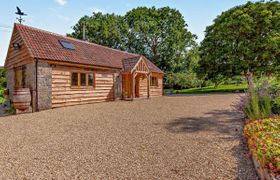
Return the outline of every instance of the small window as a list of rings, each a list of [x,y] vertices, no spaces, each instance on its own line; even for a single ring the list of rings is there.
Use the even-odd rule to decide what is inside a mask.
[[[88,74],[88,86],[94,86],[94,74]]]
[[[78,73],[72,73],[71,80],[71,85],[74,86],[78,86]]]
[[[150,85],[153,86],[158,86],[158,81],[157,77],[151,77],[151,80]]]
[[[86,86],[86,74],[85,73],[81,73],[80,76],[80,86]]]
[[[66,49],[75,50],[75,49],[74,45],[69,42],[61,40],[59,40],[59,41],[63,48],[64,47]]]

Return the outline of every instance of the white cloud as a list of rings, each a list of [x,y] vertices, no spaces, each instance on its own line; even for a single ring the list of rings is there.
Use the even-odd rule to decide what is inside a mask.
[[[67,0],[55,0],[58,4],[62,6],[66,4],[67,2]]]

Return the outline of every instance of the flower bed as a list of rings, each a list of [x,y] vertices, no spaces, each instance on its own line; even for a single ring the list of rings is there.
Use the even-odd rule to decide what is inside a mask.
[[[248,144],[250,151],[255,159],[259,162],[262,167],[267,169],[270,173],[274,174],[275,177],[280,178],[280,117],[276,117],[278,118],[269,118],[262,120],[258,120],[249,122],[245,127],[244,131],[245,135],[248,139]]]

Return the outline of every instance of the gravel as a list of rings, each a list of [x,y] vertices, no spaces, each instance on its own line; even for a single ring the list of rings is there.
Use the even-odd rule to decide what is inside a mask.
[[[243,120],[240,114],[233,111],[231,104],[237,99],[238,95],[227,94],[223,95],[206,95],[172,96],[153,98],[149,100],[121,101],[75,106],[44,111],[36,113],[19,115],[0,118],[0,179],[48,179],[52,178],[57,179],[244,179],[248,180],[257,178],[243,140],[242,135]]]

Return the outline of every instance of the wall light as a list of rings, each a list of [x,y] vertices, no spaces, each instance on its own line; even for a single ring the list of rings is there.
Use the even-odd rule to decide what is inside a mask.
[[[14,50],[15,49],[17,50],[21,48],[20,44],[18,43],[13,43]]]

